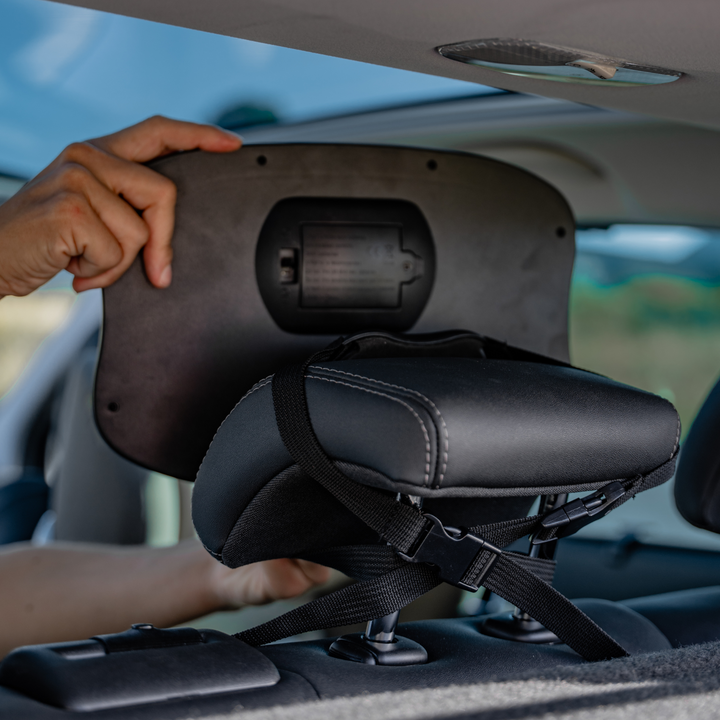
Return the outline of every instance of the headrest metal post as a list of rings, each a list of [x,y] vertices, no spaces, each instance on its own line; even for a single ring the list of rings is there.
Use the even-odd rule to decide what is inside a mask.
[[[392,643],[395,638],[395,632],[399,617],[400,611],[395,612],[380,618],[368,621],[365,633],[367,640],[371,642],[382,643]]]
[[[556,635],[547,629],[527,613],[516,607],[513,612],[499,617],[489,618],[483,625],[483,632],[489,635],[517,641],[538,644],[552,644],[560,642]],[[538,514],[545,515],[567,503],[568,493],[540,496]],[[557,548],[557,538],[541,544],[533,544],[531,538],[529,556],[553,561]]]
[[[539,506],[538,514],[544,515],[566,504],[567,503],[568,493],[561,494],[541,496]],[[557,548],[557,539],[545,543],[539,544],[531,543],[529,553],[531,557],[537,557],[545,559],[554,560]]]

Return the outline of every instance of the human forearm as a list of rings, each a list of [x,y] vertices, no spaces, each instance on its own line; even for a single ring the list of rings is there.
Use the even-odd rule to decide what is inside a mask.
[[[296,596],[328,578],[328,569],[302,560],[271,560],[232,570],[215,561],[194,539],[169,548],[125,547],[71,543],[60,543],[41,547],[19,544],[0,549],[0,658],[19,645],[66,641],[121,631],[138,622],[148,622],[160,627],[172,626],[215,611]]]
[[[123,274],[141,251],[148,280],[158,288],[167,287],[171,282],[172,238],[176,189],[172,181],[143,165],[149,160],[176,151],[198,149],[213,152],[230,152],[238,149],[242,142],[237,136],[214,127],[155,117],[114,134],[69,146],[47,167],[0,207],[0,295],[27,295],[64,269],[75,275],[73,286],[78,291],[109,286]]]
[[[0,551],[0,577],[3,590],[0,596],[0,657],[17,645],[75,639],[124,630],[133,622],[150,622],[162,627],[177,624],[220,608],[221,600],[213,590],[211,579],[215,562],[195,543],[191,541],[171,548],[153,549],[142,547],[111,547],[77,544],[59,544],[39,548],[21,544]]]

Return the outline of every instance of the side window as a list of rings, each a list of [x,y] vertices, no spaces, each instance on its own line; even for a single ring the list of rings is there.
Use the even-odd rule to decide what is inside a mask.
[[[605,229],[589,229],[577,231],[577,253],[571,291],[570,320],[570,342],[572,363],[668,398],[680,412],[684,438],[705,398],[720,374],[720,231],[674,226],[615,225]],[[675,509],[670,483],[640,496],[584,531],[586,537],[619,537],[635,534],[642,542],[720,549],[720,537],[691,527]]]

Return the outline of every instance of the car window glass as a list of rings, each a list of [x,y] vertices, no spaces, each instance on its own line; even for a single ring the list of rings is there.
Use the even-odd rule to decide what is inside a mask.
[[[571,291],[570,316],[571,359],[576,365],[657,394],[673,402],[679,412],[685,437],[704,399],[720,374],[720,230],[670,226],[615,225],[605,229],[580,229],[577,234],[577,253]],[[588,537],[622,537],[632,533],[644,542],[720,549],[720,537],[692,527],[677,513],[672,495],[672,482],[644,494],[586,529],[581,533]]]

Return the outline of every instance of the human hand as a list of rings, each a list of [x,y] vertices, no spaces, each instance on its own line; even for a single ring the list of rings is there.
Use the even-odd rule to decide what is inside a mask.
[[[218,607],[235,608],[245,605],[259,605],[282,599],[291,598],[302,594],[314,586],[327,581],[331,575],[328,568],[304,560],[276,559],[256,563],[232,570],[215,562],[213,582],[211,584],[217,599]]]
[[[215,127],[171,120],[157,116],[108,136],[70,145],[45,169],[0,207],[0,295],[27,295],[65,268],[74,275],[73,287],[77,292],[111,285],[127,270],[142,248],[147,279],[159,289],[171,283],[172,238],[176,189],[172,181],[140,164],[175,151],[198,149],[213,152],[227,152],[239,149],[241,141],[239,137]]]

